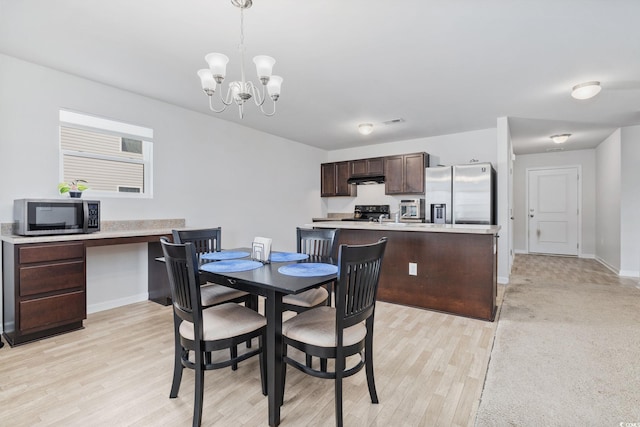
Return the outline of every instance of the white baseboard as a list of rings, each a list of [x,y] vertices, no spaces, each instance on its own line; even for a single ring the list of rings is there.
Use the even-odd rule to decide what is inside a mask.
[[[580,258],[594,259],[596,258],[595,254],[588,254],[582,253],[577,256]],[[515,254],[529,254],[528,250],[519,249],[515,249],[513,250]],[[558,255],[561,256],[563,255]]]
[[[633,278],[638,278],[640,277],[640,273],[639,271],[629,270],[621,270],[618,274],[620,275],[618,276]]]
[[[595,259],[604,266],[613,272],[618,275],[619,274],[619,270],[616,268],[607,263],[606,261],[601,258],[597,256],[596,255]]]
[[[87,313],[89,314],[103,311],[114,308],[120,307],[126,305],[144,301],[148,300],[148,293],[142,293],[140,294],[131,296],[124,298],[117,299],[90,305],[87,306]]]

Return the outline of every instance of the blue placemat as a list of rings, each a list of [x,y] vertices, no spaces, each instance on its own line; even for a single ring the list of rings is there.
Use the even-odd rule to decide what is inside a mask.
[[[304,260],[310,256],[308,254],[288,252],[272,252],[270,257],[271,262],[286,262]]]
[[[323,263],[299,263],[295,264],[291,264],[279,267],[278,271],[282,274],[300,277],[309,277],[330,275],[338,273],[338,267],[335,265]]]
[[[210,272],[217,273],[235,272],[246,271],[251,270],[259,268],[263,266],[263,264],[259,262],[250,260],[224,260],[222,261],[214,262],[205,264],[200,267],[200,269]]]
[[[246,257],[250,255],[250,253],[241,251],[220,251],[216,252],[212,252],[200,254],[202,259],[219,261],[220,260],[228,260],[242,258]]]

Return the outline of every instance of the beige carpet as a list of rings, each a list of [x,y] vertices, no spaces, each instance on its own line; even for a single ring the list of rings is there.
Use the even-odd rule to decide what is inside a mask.
[[[526,255],[518,255],[509,285],[506,290],[484,388],[476,420],[476,426],[601,426],[640,425],[640,290],[636,280],[620,279],[594,260]]]

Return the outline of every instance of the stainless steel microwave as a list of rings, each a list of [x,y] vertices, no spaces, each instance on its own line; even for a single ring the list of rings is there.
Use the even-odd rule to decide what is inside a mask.
[[[424,220],[425,216],[425,199],[412,199],[406,200],[401,200],[399,205],[400,215],[400,220]]]
[[[16,234],[29,236],[44,235],[69,234],[81,234],[95,232],[100,230],[100,201],[77,199],[20,199],[14,201],[14,220],[16,224]]]

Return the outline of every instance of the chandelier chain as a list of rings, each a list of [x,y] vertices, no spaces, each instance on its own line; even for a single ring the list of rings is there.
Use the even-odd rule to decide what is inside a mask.
[[[244,62],[245,51],[244,42],[244,8],[240,8],[240,42],[239,49],[241,57],[241,80],[243,84],[245,83]]]

